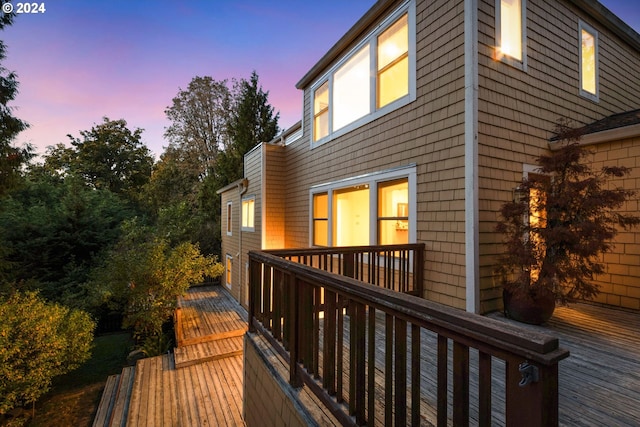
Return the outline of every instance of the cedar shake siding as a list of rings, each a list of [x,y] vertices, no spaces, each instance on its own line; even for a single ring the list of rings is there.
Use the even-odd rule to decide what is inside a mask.
[[[385,180],[408,179],[409,243],[425,243],[424,298],[450,306],[482,313],[500,309],[502,292],[496,272],[496,259],[504,250],[501,236],[494,232],[500,206],[510,198],[525,174],[534,170],[536,157],[551,150],[554,126],[561,117],[572,120],[576,126],[585,126],[611,116],[640,109],[640,36],[595,0],[524,0],[526,20],[522,62],[500,59],[497,46],[496,9],[501,0],[379,0],[296,85],[303,93],[303,120],[270,142],[261,144],[245,156],[246,197],[254,197],[255,229],[241,232],[239,215],[232,236],[225,235],[225,202],[231,199],[238,215],[241,203],[238,187],[222,189],[223,229],[223,254],[234,254],[234,265],[234,296],[246,304],[246,251],[253,249],[301,248],[313,246],[313,195],[362,185],[375,201],[375,185]],[[344,126],[332,127],[333,98],[329,98],[326,116],[320,121],[323,85],[327,83],[328,93],[339,93],[334,85],[340,70],[370,43],[371,64],[375,63],[377,36],[406,12],[407,16],[409,93],[387,105],[372,107],[369,113]],[[603,292],[595,302],[640,310],[640,230],[621,232],[613,252],[606,255],[607,274],[597,278]],[[625,165],[634,168],[632,176],[611,184],[640,190],[640,120],[630,119],[617,125],[623,129],[593,143],[594,166]],[[581,63],[581,28],[595,36],[596,94],[581,89]],[[382,77],[371,75],[373,97]],[[629,212],[639,212],[636,199],[624,207]],[[369,221],[373,223],[374,202],[370,202]],[[602,132],[602,124],[597,130],[589,128],[588,133]],[[377,238],[371,230],[371,244]]]

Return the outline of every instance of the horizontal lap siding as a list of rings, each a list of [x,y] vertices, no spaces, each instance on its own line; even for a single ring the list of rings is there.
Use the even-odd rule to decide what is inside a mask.
[[[261,250],[262,246],[261,235],[262,231],[261,216],[263,199],[262,194],[262,182],[263,178],[262,159],[265,144],[261,144],[260,146],[247,153],[244,160],[245,177],[248,181],[248,186],[243,198],[255,196],[254,213],[254,231],[243,231],[241,236],[242,238],[242,247],[241,274],[241,282],[238,282],[242,289],[241,293],[242,297],[239,301],[243,304],[247,302],[248,282],[246,263],[248,262],[248,251],[253,250]]]
[[[222,283],[226,286],[226,256],[229,255],[233,258],[232,265],[232,280],[231,293],[236,300],[240,301],[239,271],[239,263],[237,256],[239,249],[240,217],[239,219],[240,199],[238,188],[233,188],[226,191],[221,194],[221,222],[222,226],[221,235],[221,257],[220,261],[225,267],[225,274],[221,279]],[[227,236],[227,203],[232,201],[232,236]]]
[[[304,247],[309,245],[309,190],[314,185],[416,163],[417,170],[417,203],[418,221],[417,240],[426,243],[425,281],[425,295],[430,299],[461,308],[465,306],[464,253],[464,65],[463,2],[439,1],[417,2],[417,97],[416,101],[314,149],[310,149],[310,92],[306,89],[304,97],[304,138],[286,147],[286,159],[288,167],[286,199],[286,247]]]
[[[286,166],[284,155],[284,147],[277,145],[264,145],[265,166],[264,177],[265,182],[263,187],[265,196],[263,202],[265,211],[263,229],[264,240],[263,243],[264,249],[280,249],[285,247],[284,241],[285,219],[285,195],[289,187],[285,174]]]
[[[478,138],[479,166],[480,245],[481,311],[490,311],[500,307],[501,290],[495,276],[496,256],[502,252],[501,237],[494,233],[499,208],[503,202],[511,199],[513,190],[523,177],[523,164],[535,164],[535,157],[548,152],[548,141],[559,118],[568,118],[578,125],[586,124],[610,115],[640,107],[640,81],[637,72],[640,67],[639,55],[604,27],[566,2],[538,0],[527,0],[527,71],[522,71],[494,59],[495,33],[494,0],[480,0],[479,5],[479,134]],[[579,95],[578,32],[579,19],[595,28],[599,36],[599,102],[593,102]]]

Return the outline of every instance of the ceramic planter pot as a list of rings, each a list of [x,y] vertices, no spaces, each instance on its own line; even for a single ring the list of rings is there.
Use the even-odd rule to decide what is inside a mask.
[[[555,295],[549,291],[513,292],[505,289],[503,292],[504,312],[506,317],[525,323],[539,325],[548,321],[551,317],[555,309]]]

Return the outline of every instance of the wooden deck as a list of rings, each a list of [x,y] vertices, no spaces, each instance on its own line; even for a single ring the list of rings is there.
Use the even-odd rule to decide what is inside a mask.
[[[135,367],[126,368],[121,375],[111,377],[108,381],[93,426],[155,426],[159,427],[168,426],[245,426],[242,415],[243,355],[243,335],[246,330],[246,311],[220,286],[194,287],[181,299],[176,331],[180,345],[171,354],[139,360]]]
[[[559,390],[559,404],[560,426],[640,426],[640,313],[636,312],[604,308],[587,304],[573,304],[568,307],[558,307],[549,323],[543,326],[525,326],[532,329],[549,333],[558,337],[562,346],[570,351],[570,357],[560,363]],[[513,322],[496,313],[491,316],[502,319],[506,322]]]

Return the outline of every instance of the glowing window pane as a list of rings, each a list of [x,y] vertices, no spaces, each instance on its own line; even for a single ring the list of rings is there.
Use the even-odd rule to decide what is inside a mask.
[[[329,123],[328,119],[329,115],[329,97],[328,82],[326,82],[318,88],[314,93],[314,142],[328,135],[329,131],[328,125]]]
[[[351,58],[334,74],[332,102],[333,132],[347,125],[364,116],[370,112],[370,59],[369,46],[366,46]]]
[[[500,49],[502,53],[520,61],[522,60],[522,17],[521,0],[501,0],[500,17]]]
[[[242,227],[246,229],[254,229],[255,203],[254,199],[247,199],[242,201]]]
[[[232,257],[228,255],[227,254],[226,261],[226,285],[231,286],[232,282]]]
[[[408,187],[408,179],[402,179],[400,180],[379,184],[378,189],[378,243],[382,245],[389,244],[404,244],[408,243],[409,206]]]
[[[334,246],[351,246],[370,245],[369,232],[369,187],[366,185],[333,192],[333,240]]]
[[[581,72],[582,89],[592,94],[596,94],[596,69],[595,46],[595,36],[584,29],[581,29],[581,66],[582,74]]]
[[[397,99],[408,94],[409,89],[408,74],[408,32],[407,15],[404,15],[380,35],[378,39],[378,109]]]
[[[313,195],[313,245],[320,246],[328,246],[328,193],[322,193]]]

